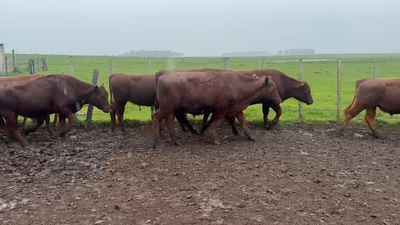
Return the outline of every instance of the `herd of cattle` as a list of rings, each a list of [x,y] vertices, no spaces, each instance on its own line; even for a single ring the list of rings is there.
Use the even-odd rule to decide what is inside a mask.
[[[72,76],[59,74],[47,75],[31,75],[0,78],[0,128],[12,139],[16,140],[23,146],[30,144],[22,134],[26,135],[35,131],[45,122],[47,131],[53,134],[50,124],[50,115],[55,113],[59,115],[59,127],[55,134],[62,136],[66,134],[75,123],[75,114],[86,104],[91,104],[106,113],[110,113],[112,123],[111,128],[114,132],[117,117],[121,130],[125,133],[123,118],[126,103],[130,102],[142,106],[151,106],[155,108],[155,113],[151,116],[154,130],[153,138],[153,147],[157,144],[160,132],[160,121],[164,119],[169,134],[173,142],[180,145],[174,134],[173,124],[176,117],[183,131],[190,131],[195,134],[203,134],[207,128],[211,125],[210,141],[215,144],[219,144],[216,137],[216,129],[224,117],[232,128],[232,132],[237,135],[238,131],[234,123],[237,118],[244,133],[249,140],[255,140],[247,126],[247,122],[243,112],[248,106],[255,104],[262,104],[263,116],[265,127],[271,129],[277,124],[282,113],[280,104],[287,99],[293,98],[309,105],[313,104],[313,100],[310,87],[307,82],[294,79],[280,71],[271,69],[259,70],[238,71],[206,68],[207,69],[175,70],[162,70],[153,75],[112,74],[109,78],[109,94],[103,84],[99,86],[84,82]],[[366,108],[365,120],[376,138],[380,137],[375,127],[374,122],[376,107],[392,115],[400,113],[400,79],[388,79],[366,78],[356,82],[356,92],[352,103],[344,110],[345,118],[343,125],[339,131],[343,133],[350,120]],[[203,121],[200,131],[195,130],[187,119],[186,114],[199,115],[204,114]],[[28,117],[36,120],[36,124],[20,131],[18,127],[18,116]],[[277,113],[272,121],[268,121],[269,107]],[[110,93],[110,104],[108,99]]]

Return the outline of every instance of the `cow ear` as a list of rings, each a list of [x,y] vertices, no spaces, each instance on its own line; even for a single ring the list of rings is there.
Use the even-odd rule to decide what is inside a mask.
[[[98,90],[98,88],[97,84],[94,88],[94,92],[95,94]]]
[[[265,77],[265,85],[268,85],[269,83],[269,78],[267,77]]]

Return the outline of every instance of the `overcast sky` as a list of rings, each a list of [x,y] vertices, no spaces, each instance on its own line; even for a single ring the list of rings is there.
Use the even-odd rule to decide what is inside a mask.
[[[88,0],[3,0],[0,5],[0,43],[6,43],[6,51],[13,49],[20,53],[106,54],[120,54],[130,50],[168,50],[181,52],[188,56],[214,56],[229,52],[252,51],[269,51],[275,54],[279,49],[302,48],[315,48],[317,53],[348,53],[389,52],[400,49],[400,0],[277,0],[273,1],[261,0]]]

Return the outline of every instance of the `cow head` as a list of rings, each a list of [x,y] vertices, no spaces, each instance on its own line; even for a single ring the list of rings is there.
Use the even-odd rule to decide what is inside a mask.
[[[103,83],[102,85],[98,86],[94,86],[93,91],[88,102],[88,103],[93,105],[99,109],[106,113],[109,113],[111,109],[109,104],[108,97],[108,93],[105,88]]]
[[[282,101],[278,92],[276,86],[275,82],[273,81],[271,76],[263,76],[259,79],[263,80],[264,84],[263,94],[265,99],[265,100],[269,100],[272,101],[277,104],[280,104]]]
[[[293,94],[293,97],[299,101],[302,102],[307,103],[305,104],[309,105],[313,104],[313,99],[312,97],[310,88],[307,82],[301,80],[298,86],[295,90]]]

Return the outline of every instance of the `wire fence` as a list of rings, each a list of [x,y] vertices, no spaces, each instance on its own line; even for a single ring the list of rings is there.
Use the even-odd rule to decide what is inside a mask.
[[[394,77],[399,78],[400,64],[400,59],[395,55],[376,58],[372,55],[368,57],[348,58],[338,58],[334,55],[327,55],[326,57],[314,58],[310,56],[286,57],[251,57],[229,58],[156,58],[120,57],[52,56],[47,58],[49,71],[43,72],[43,74],[70,74],[86,82],[91,83],[94,68],[99,71],[99,84],[103,82],[108,91],[108,81],[109,75],[122,73],[131,74],[153,74],[159,70],[184,69],[225,68],[235,70],[276,69],[297,79],[306,81],[310,86],[314,101],[313,105],[305,105],[292,98],[287,100],[281,104],[283,113],[281,120],[301,119],[323,121],[338,121],[343,119],[343,109],[353,100],[356,81],[366,77],[374,77],[385,78]],[[124,119],[135,120],[151,120],[150,107],[143,107],[127,104]],[[248,120],[263,121],[261,105],[252,105],[245,110],[245,114]],[[93,113],[93,120],[109,120],[109,115],[95,109]],[[385,114],[378,110],[377,119],[400,121],[398,117]],[[28,56],[24,58],[18,55],[18,62],[33,58]],[[271,110],[270,117],[274,117],[274,112]],[[77,113],[78,117],[84,113]],[[85,106],[82,111],[86,111]]]

